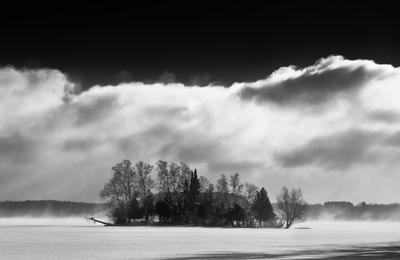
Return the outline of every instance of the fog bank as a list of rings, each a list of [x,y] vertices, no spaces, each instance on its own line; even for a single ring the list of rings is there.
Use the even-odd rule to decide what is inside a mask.
[[[0,226],[92,226],[94,225],[88,222],[82,217],[57,218],[53,217],[42,217],[38,218],[26,217],[15,217],[11,218],[0,218]]]

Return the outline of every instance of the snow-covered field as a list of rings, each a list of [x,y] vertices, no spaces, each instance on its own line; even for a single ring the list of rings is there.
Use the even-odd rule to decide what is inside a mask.
[[[400,223],[394,222],[379,223],[367,222],[307,222],[295,225],[290,230],[280,229],[249,229],[227,228],[175,227],[105,227],[97,224],[93,225],[88,223],[83,219],[0,219],[0,259],[50,259],[54,260],[69,259],[227,259],[353,259],[364,256],[362,259],[400,259]]]

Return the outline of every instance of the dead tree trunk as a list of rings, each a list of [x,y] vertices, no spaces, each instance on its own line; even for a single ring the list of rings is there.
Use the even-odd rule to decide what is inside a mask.
[[[92,222],[93,224],[97,222],[105,225],[106,226],[114,226],[113,224],[105,222],[98,220],[93,217],[84,217],[88,222]]]

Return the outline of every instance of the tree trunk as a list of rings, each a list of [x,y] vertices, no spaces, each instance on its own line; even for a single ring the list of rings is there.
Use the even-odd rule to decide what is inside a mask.
[[[289,229],[292,224],[291,222],[286,222],[286,227],[284,228]]]
[[[99,223],[103,224],[107,226],[114,226],[113,224],[105,222],[95,219],[93,218],[95,217],[84,217],[85,219],[94,223],[98,222]]]

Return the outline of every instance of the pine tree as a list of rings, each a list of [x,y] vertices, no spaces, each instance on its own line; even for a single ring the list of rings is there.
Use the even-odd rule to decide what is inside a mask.
[[[189,186],[189,195],[190,193],[188,209],[190,217],[190,220],[192,223],[197,221],[197,210],[199,206],[200,198],[200,182],[197,174],[197,170],[195,169],[193,173],[191,174],[191,178]]]
[[[266,191],[263,187],[259,192],[257,192],[256,198],[252,206],[252,209],[255,219],[259,221],[260,228],[261,226],[262,228],[262,223],[266,221],[272,220],[276,217]]]
[[[190,221],[190,181],[187,177],[184,181],[183,188],[183,220],[185,223],[189,223]]]

